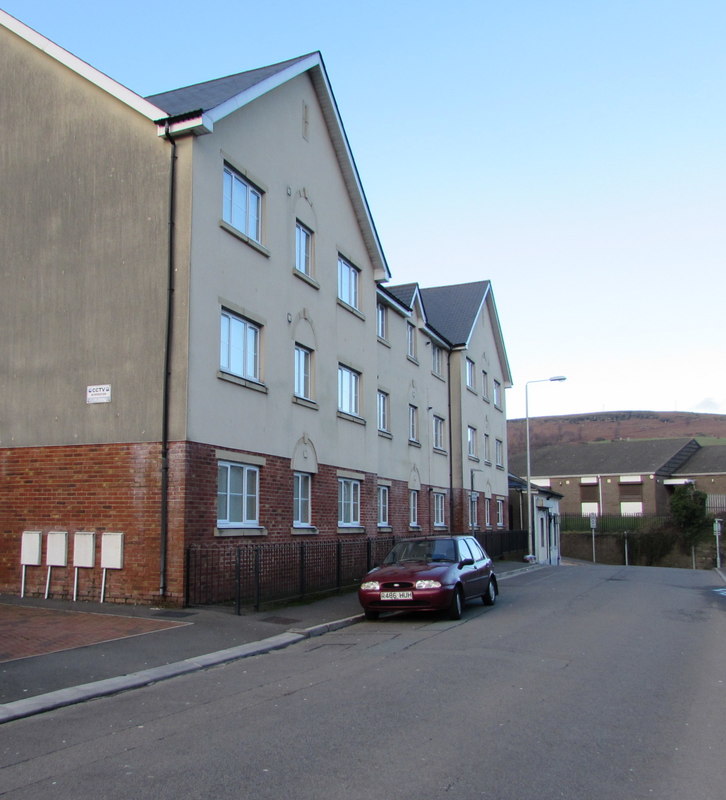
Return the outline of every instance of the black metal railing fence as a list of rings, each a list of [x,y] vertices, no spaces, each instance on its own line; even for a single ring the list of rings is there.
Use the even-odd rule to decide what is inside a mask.
[[[313,595],[354,587],[368,570],[380,563],[398,538],[391,536],[378,536],[374,538],[303,540],[298,541],[233,544],[229,543],[207,543],[188,546],[186,553],[185,605],[234,604],[238,615],[244,605],[258,609],[266,603],[299,600]],[[494,531],[475,534],[493,560],[509,554],[522,554],[526,551],[527,531]]]

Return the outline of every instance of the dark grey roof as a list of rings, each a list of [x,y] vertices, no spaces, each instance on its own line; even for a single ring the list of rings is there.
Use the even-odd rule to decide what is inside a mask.
[[[233,97],[310,56],[305,55],[279,63],[178,89],[148,96],[145,99],[162,109],[170,116],[182,116],[192,112],[205,111],[218,106]]]
[[[442,335],[454,346],[466,345],[473,327],[491,282],[485,281],[437,287],[420,290],[427,321],[436,331]]]
[[[726,473],[726,445],[710,445],[702,447],[682,466],[673,473],[683,476],[715,474],[721,474]]]
[[[383,286],[382,288],[390,294],[408,309],[412,309],[413,301],[418,285],[417,283],[410,283],[393,286]]]
[[[604,475],[651,474],[669,475],[676,471],[698,450],[699,446],[695,439],[678,439],[630,440],[549,446],[531,449],[531,477],[567,477]],[[509,457],[509,466],[512,472],[526,476],[526,452]]]

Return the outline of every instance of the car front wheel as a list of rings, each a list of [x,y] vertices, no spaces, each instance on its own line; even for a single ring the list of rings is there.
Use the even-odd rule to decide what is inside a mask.
[[[463,609],[463,598],[461,589],[457,587],[454,591],[449,609],[449,618],[453,620],[458,620],[461,618]]]
[[[484,605],[491,606],[495,604],[497,595],[496,588],[493,580],[490,580],[486,592],[482,597]]]

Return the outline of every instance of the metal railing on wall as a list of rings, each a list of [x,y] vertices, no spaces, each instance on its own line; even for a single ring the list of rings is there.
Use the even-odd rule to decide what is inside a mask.
[[[301,600],[314,595],[355,587],[367,570],[380,563],[398,538],[391,536],[378,536],[374,538],[305,540],[286,542],[265,542],[252,544],[208,543],[188,546],[186,553],[185,605],[234,604],[237,613],[250,606],[257,610],[266,603]],[[500,558],[507,554],[524,552],[526,545],[526,531],[477,532],[477,537],[492,558]]]

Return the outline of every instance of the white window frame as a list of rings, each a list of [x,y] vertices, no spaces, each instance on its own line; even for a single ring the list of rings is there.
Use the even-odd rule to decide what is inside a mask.
[[[501,391],[501,383],[495,379],[493,382],[493,402],[496,407],[501,407],[502,400]]]
[[[418,408],[413,405],[409,405],[408,420],[408,427],[409,441],[417,443],[419,442],[418,435]]]
[[[490,498],[485,498],[485,526],[489,529],[491,526],[491,503]]]
[[[389,419],[390,399],[388,393],[378,389],[377,396],[377,422],[378,430],[385,432],[390,432]]]
[[[250,239],[261,244],[262,216],[262,204],[263,192],[228,164],[224,164],[223,177],[223,221],[242,233]]]
[[[433,417],[433,448],[440,450],[445,450],[445,419],[439,416],[435,415]]]
[[[300,344],[296,344],[294,352],[294,396],[304,399],[312,400],[312,350]]]
[[[484,451],[484,462],[491,464],[490,435],[487,433],[483,433]]]
[[[446,523],[445,518],[445,494],[441,492],[433,492],[434,514],[434,525],[438,527],[445,527]]]
[[[407,339],[407,357],[415,361],[417,360],[417,330],[416,326],[409,322],[406,323]]]
[[[295,472],[293,476],[294,481],[293,494],[293,527],[311,527],[312,511],[312,475],[309,473],[299,472]]]
[[[258,467],[240,463],[227,461],[217,461],[217,528],[232,528],[259,527],[259,509],[260,471]],[[236,492],[232,491],[233,476],[241,473],[241,491]],[[233,497],[239,497],[241,505],[239,519],[232,510],[232,501]],[[219,507],[223,498],[224,508]]]
[[[495,453],[496,461],[495,463],[497,467],[503,468],[504,464],[503,460],[504,456],[504,448],[502,440],[496,439],[495,442]]]
[[[504,501],[500,499],[496,499],[497,509],[497,527],[504,527]]]
[[[312,248],[313,232],[306,226],[298,220],[296,221],[295,244],[295,269],[308,277],[312,277]]]
[[[223,308],[220,317],[220,369],[225,372],[249,380],[260,382],[260,348],[261,328],[243,317]]]
[[[466,387],[469,389],[476,390],[476,366],[474,361],[466,357]]]
[[[469,526],[472,530],[477,528],[478,524],[478,492],[469,492]]]
[[[338,298],[347,305],[359,311],[359,270],[340,254],[338,257]]]
[[[482,370],[482,396],[485,401],[489,402],[489,379],[487,371]]]
[[[343,413],[355,416],[359,416],[360,406],[360,373],[342,364],[338,364],[338,410]]]
[[[376,312],[376,321],[377,337],[383,340],[387,340],[388,326],[388,308],[383,304],[378,302]]]
[[[377,488],[377,523],[378,527],[389,527],[389,487],[384,485],[379,485]]]
[[[478,458],[477,438],[478,434],[477,429],[472,426],[467,426],[467,453],[469,458]]]
[[[417,489],[409,489],[409,527],[418,527],[418,497],[419,493]]]
[[[360,527],[360,496],[361,488],[360,481],[356,479],[344,478],[338,478],[338,527]]]
[[[443,374],[443,348],[432,342],[432,373],[441,378]]]

